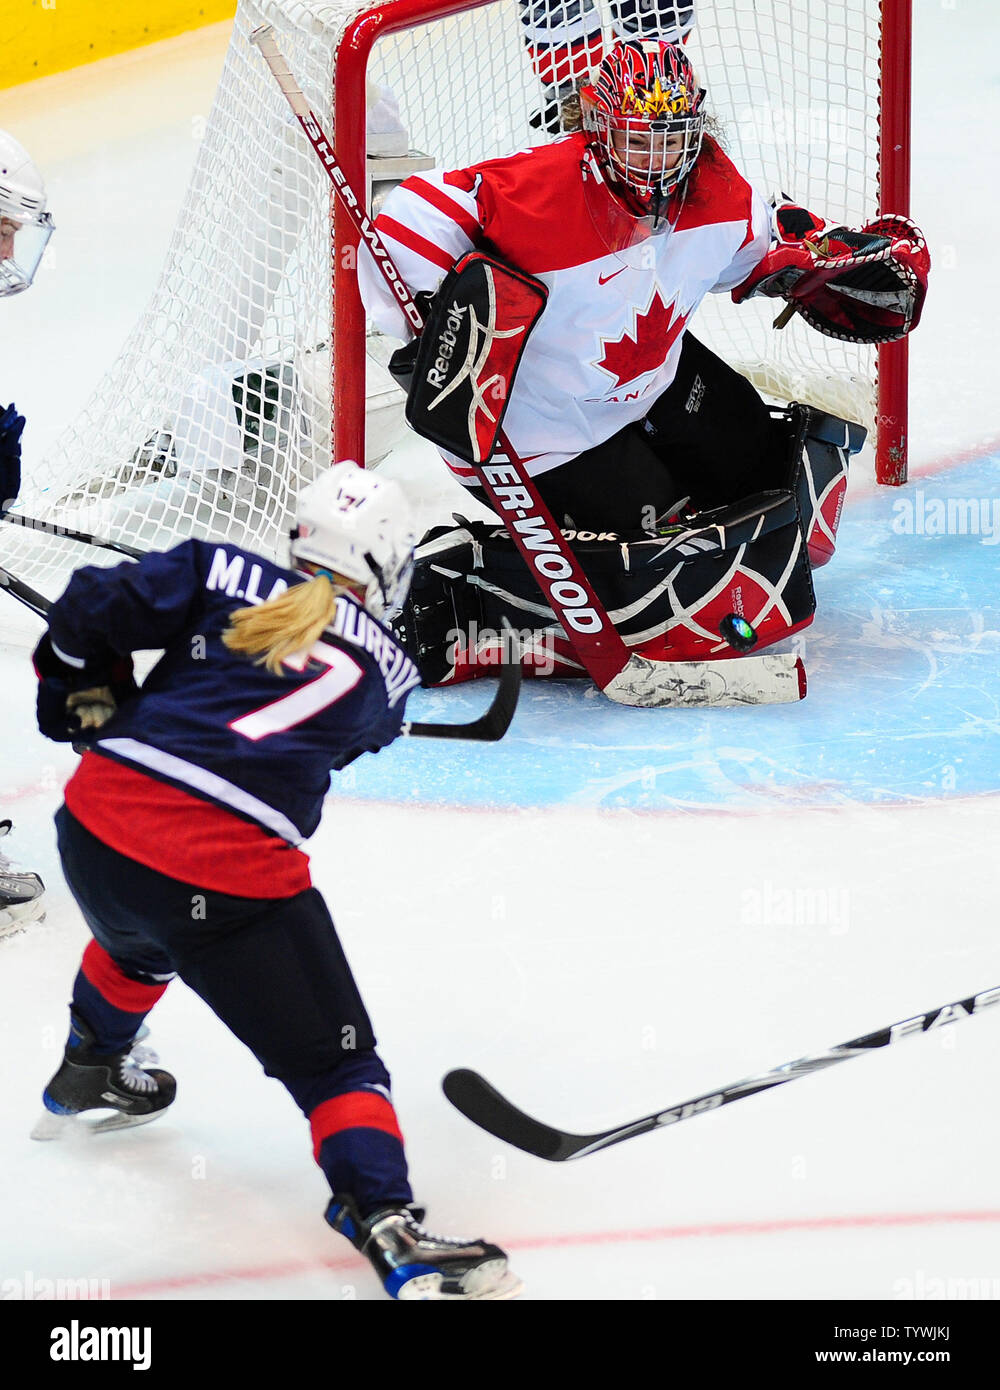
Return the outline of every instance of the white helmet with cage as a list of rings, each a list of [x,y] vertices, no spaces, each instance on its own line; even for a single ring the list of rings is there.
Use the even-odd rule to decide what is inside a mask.
[[[8,132],[0,130],[0,297],[18,293],[30,287],[54,227],[51,216],[46,210],[45,188],[39,171],[25,150]]]
[[[291,547],[292,565],[303,572],[339,576],[362,589],[365,607],[379,620],[391,619],[401,610],[407,595],[412,574],[415,533],[411,509],[398,483],[377,477],[349,460],[335,465],[301,493],[296,507],[297,525],[292,533]]]

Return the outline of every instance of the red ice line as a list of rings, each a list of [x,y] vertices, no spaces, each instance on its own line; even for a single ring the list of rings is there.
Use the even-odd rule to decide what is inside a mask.
[[[979,1211],[882,1213],[761,1221],[742,1221],[686,1226],[672,1226],[643,1230],[567,1233],[516,1239],[503,1242],[510,1251],[550,1250],[558,1248],[713,1237],[784,1234],[791,1232],[955,1224],[1000,1223],[1000,1210]],[[286,1262],[269,1265],[188,1274],[119,1285],[112,1296],[117,1299],[133,1299],[160,1293],[211,1287],[228,1283],[287,1278],[324,1271],[347,1272],[359,1268],[358,1257],[348,1256],[340,1259]]]

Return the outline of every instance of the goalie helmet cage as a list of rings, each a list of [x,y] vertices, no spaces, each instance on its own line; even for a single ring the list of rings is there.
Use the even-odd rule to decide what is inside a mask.
[[[366,79],[392,89],[413,150],[448,168],[503,155],[550,138],[529,123],[544,98],[526,48],[517,0],[391,0],[368,8],[346,0],[239,0],[225,65],[158,286],[118,357],[77,419],[27,476],[18,510],[47,522],[143,547],[169,545],[189,535],[218,536],[279,556],[296,495],[332,458],[365,458],[365,322],[353,269],[357,237],[249,34],[267,22],[355,189],[366,187]],[[696,25],[687,47],[730,156],[764,193],[783,193],[825,215],[859,226],[881,211],[908,213],[911,0],[696,0]],[[901,483],[906,477],[906,341],[876,350],[821,337],[796,318],[780,333],[771,328],[778,306],[766,299],[735,306],[723,295],[707,297],[696,318],[697,335],[774,399],[805,401],[877,428],[876,473],[882,483]],[[5,565],[50,590],[77,564],[113,562],[113,557],[61,538],[2,525]],[[536,20],[543,4],[550,20],[579,13],[580,0],[527,0]],[[606,41],[613,35],[608,0],[583,0],[602,23]],[[639,12],[666,16],[671,0],[653,0]]]

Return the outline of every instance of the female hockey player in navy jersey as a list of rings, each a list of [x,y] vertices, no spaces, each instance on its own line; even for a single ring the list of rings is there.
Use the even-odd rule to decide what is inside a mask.
[[[63,1063],[44,1091],[45,1112],[34,1136],[48,1139],[86,1110],[112,1109],[101,1128],[141,1123],[162,1114],[175,1097],[175,1079],[163,1070],[139,1067],[129,1055],[140,1026],[175,974],[196,991],[290,1093],[310,1122],[315,1157],[333,1191],[326,1219],[368,1257],[393,1298],[506,1298],[520,1289],[499,1247],[428,1234],[412,1201],[403,1142],[369,1019],[323,899],[310,882],[308,859],[297,846],[317,829],[330,774],[399,735],[407,695],[420,678],[383,623],[406,597],[414,539],[399,487],[343,462],[302,493],[289,570],[228,544],[194,540],[115,569],[81,568],[51,610],[49,630],[36,651],[40,727],[50,738],[89,742],[56,818],[64,876],[93,934],[73,987],[70,1034]],[[131,678],[131,652],[162,647],[165,652],[139,690]]]

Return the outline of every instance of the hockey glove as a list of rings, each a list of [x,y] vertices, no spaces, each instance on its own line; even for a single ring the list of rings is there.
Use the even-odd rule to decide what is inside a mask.
[[[774,209],[778,241],[746,280],[731,292],[736,304],[756,295],[784,298],[790,307],[775,322],[781,328],[795,310],[820,333],[846,341],[875,344],[895,341],[909,334],[919,321],[926,292],[930,260],[924,236],[908,218],[891,215],[876,219],[858,230],[829,225],[800,207],[785,202]]]
[[[102,685],[71,693],[66,699],[65,706],[67,713],[76,716],[80,731],[97,730],[107,723],[117,710],[117,703],[115,695],[110,686]]]
[[[0,519],[16,499],[20,488],[21,474],[20,464],[21,454],[21,437],[25,424],[25,418],[19,414],[13,403],[0,413]]]
[[[57,655],[46,632],[35,650],[33,659],[39,682],[36,710],[39,730],[47,737],[58,742],[86,742],[109,721],[121,704],[139,691],[134,678],[131,657],[115,657],[109,667],[74,667]]]

